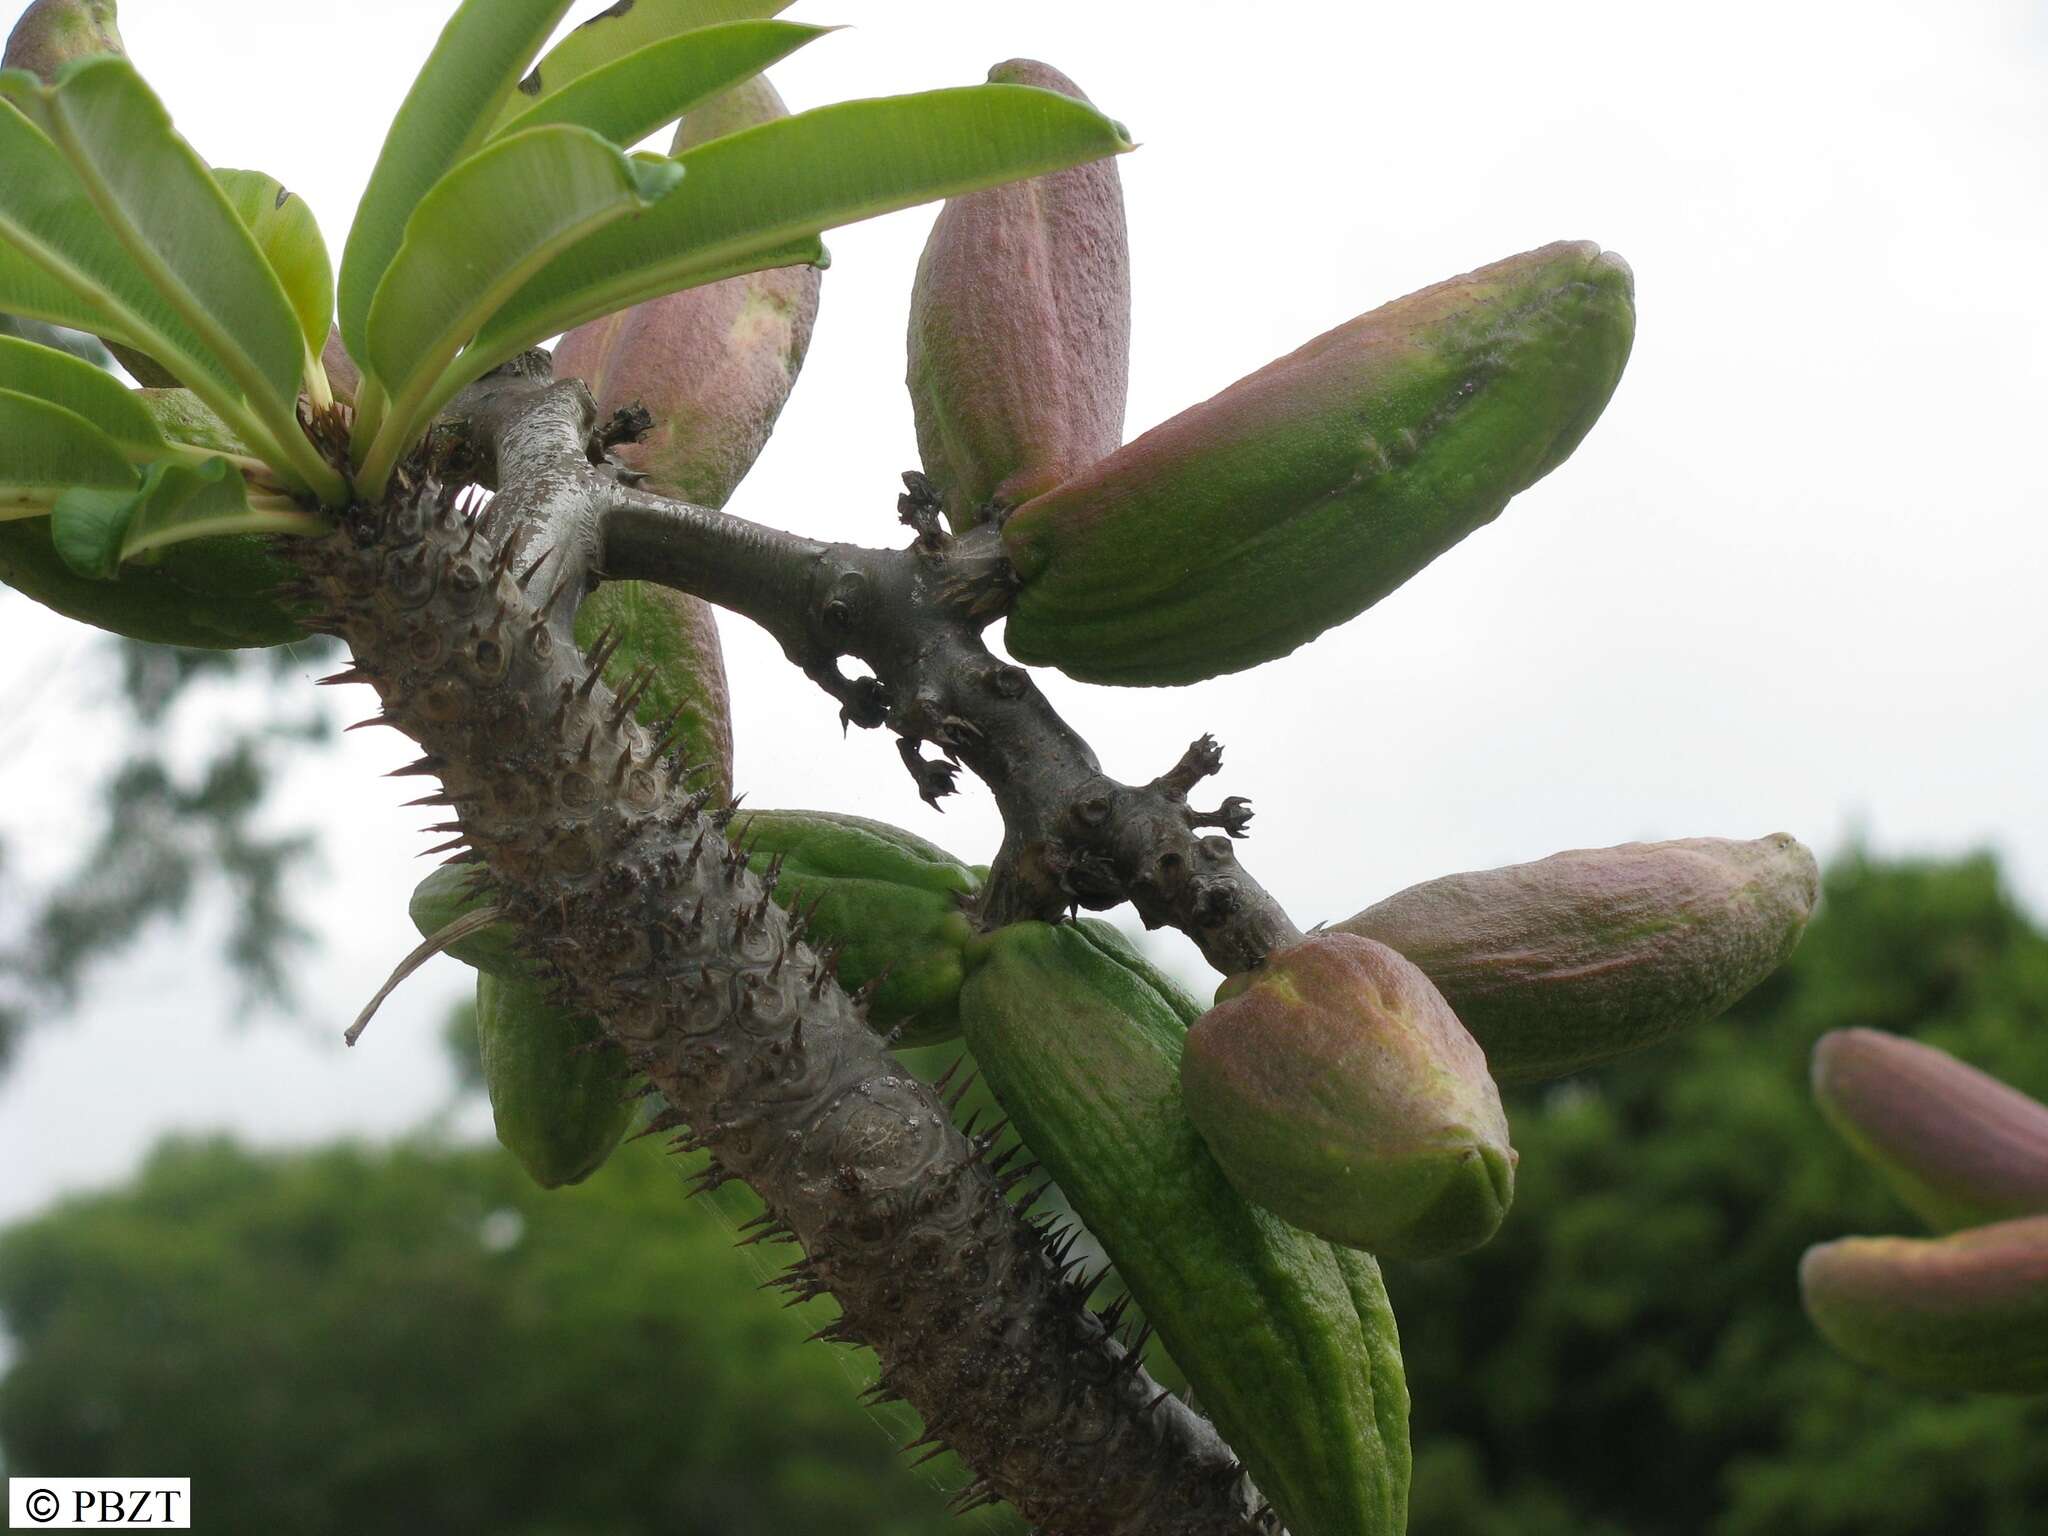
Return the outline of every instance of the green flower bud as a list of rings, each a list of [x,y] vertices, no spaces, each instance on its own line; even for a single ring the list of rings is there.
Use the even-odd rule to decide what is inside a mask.
[[[1409,1402],[1395,1322],[1376,1261],[1299,1230],[1244,1196],[1210,1155],[1184,1107],[1180,1067],[1190,1022],[1201,1017],[1200,1005],[1143,959],[1104,922],[1010,924],[981,938],[961,1001],[965,1041],[977,1067],[1030,1150],[1095,1236],[1213,1420],[1290,1530],[1301,1536],[1396,1536],[1405,1530],[1410,1477]]]
[[[1904,1203],[1940,1232],[2048,1212],[2048,1106],[1938,1049],[1909,1039],[1860,1028],[1831,1031],[1816,1044],[1812,1060],[1812,1090],[1824,1116],[1860,1156],[1877,1168]]]
[[[583,1049],[602,1034],[597,1022],[551,1003],[544,988],[521,978],[478,974],[476,1008],[482,1066],[498,1138],[542,1188],[579,1183],[600,1168],[625,1135],[632,1117],[616,1055]]]
[[[1269,957],[1265,967],[1223,984],[1217,1004],[1190,1030],[1180,1076],[1187,1111],[1231,1182],[1247,1197],[1309,1232],[1386,1257],[1431,1258],[1469,1251],[1490,1239],[1511,1203],[1516,1162],[1502,1105],[1480,1048],[1424,974],[1385,945],[1350,934],[1324,932]]]
[[[1130,314],[1129,254],[1119,173],[1113,157],[1060,172],[950,198],[933,226],[917,270],[910,311],[907,376],[923,468],[940,490],[948,517],[957,531],[978,523],[989,507],[1014,508],[1113,452],[1121,441],[1127,390]],[[1034,60],[1012,60],[989,71],[989,81],[1030,86],[1088,100],[1066,75]]]
[[[1334,927],[1395,947],[1427,975],[1483,1047],[1495,1080],[1506,1083],[1562,1076],[1644,1048],[1723,1012],[1786,960],[1796,945],[1818,897],[1818,869],[1809,851],[1786,834],[1756,840],[1692,839],[1563,852],[1532,863],[1445,877],[1405,889]]]
[[[714,609],[701,598],[657,584],[636,582],[607,582],[583,602],[576,615],[576,643],[587,651],[607,629],[619,641],[605,669],[605,682],[618,693],[634,675],[651,666],[635,713],[643,724],[672,721],[676,734],[674,748],[691,767],[702,765],[705,771],[691,780],[692,787],[708,789],[721,802],[732,794],[733,744],[729,687]]]
[[[869,1022],[904,1048],[936,1044],[959,1037],[959,1000],[966,969],[965,951],[975,932],[966,908],[982,886],[982,874],[935,845],[886,823],[834,812],[769,810],[741,813],[729,830],[735,845],[744,847],[757,874],[779,859],[782,873],[774,894],[780,905],[806,913],[811,937],[839,947],[838,979],[851,991],[875,983],[867,1005]]]
[[[1848,1358],[1909,1385],[1938,1390],[2008,1393],[2048,1392],[2048,1215],[1970,1229],[1934,1239],[1856,1237],[1815,1246],[1801,1259],[1800,1280],[1806,1311],[1826,1340]]]
[[[492,905],[487,889],[488,881],[474,865],[443,865],[420,882],[409,901],[408,915],[423,938],[429,938],[469,912]],[[535,966],[520,948],[517,929],[510,923],[493,923],[446,947],[443,953],[490,976],[529,977]]]
[[[1369,607],[1503,509],[1510,498],[1561,464],[1595,422],[1619,380],[1635,330],[1632,277],[1621,259],[1586,242],[1553,244],[1427,288],[1337,328],[1137,438],[1019,509],[1003,526],[1003,543],[1023,583],[1007,626],[1007,648],[1019,661],[1051,665],[1087,681],[1135,685],[1181,684],[1273,660]]]
[[[868,1021],[904,1048],[941,1043],[960,1034],[958,1003],[974,928],[966,909],[981,887],[984,874],[910,832],[876,821],[827,811],[743,811],[727,829],[758,874],[779,861],[782,869],[774,895],[780,905],[805,912],[811,940],[838,947],[838,978],[850,991],[877,982],[868,1000]],[[413,894],[408,912],[423,937],[433,935],[460,916],[490,903],[488,889],[469,866],[445,866],[426,878]],[[491,975],[530,978],[534,963],[521,951],[513,925],[493,924],[450,946],[446,953]]]

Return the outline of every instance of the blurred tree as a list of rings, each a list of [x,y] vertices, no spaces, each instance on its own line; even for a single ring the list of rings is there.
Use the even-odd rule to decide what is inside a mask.
[[[2033,1536],[2048,1528],[2048,1400],[1944,1398],[1901,1389],[1851,1366],[1822,1345],[1799,1309],[1795,1264],[1809,1243],[1853,1233],[1922,1230],[1823,1124],[1807,1093],[1807,1055],[1828,1029],[1864,1024],[1928,1040],[2038,1096],[2048,1097],[2048,938],[2013,904],[1992,861],[1877,863],[1855,852],[1831,864],[1822,909],[1794,960],[1720,1023],[1615,1067],[1510,1097],[1521,1168],[1515,1208],[1496,1241],[1471,1257],[1424,1266],[1388,1266],[1415,1399],[1415,1536]]]
[[[74,842],[75,857],[51,878],[29,882],[15,877],[4,856],[6,826],[0,828],[0,1073],[29,1023],[61,1016],[78,1002],[94,965],[120,953],[162,919],[184,919],[201,897],[216,896],[228,909],[223,958],[244,983],[246,999],[289,1003],[287,960],[309,934],[286,895],[290,874],[313,858],[318,844],[311,830],[265,828],[272,791],[295,755],[331,743],[335,731],[329,715],[307,700],[302,675],[339,648],[321,637],[265,651],[189,650],[108,637],[94,643],[93,654],[108,664],[128,720],[120,755],[93,792],[92,823]],[[231,691],[240,695],[232,720],[191,728],[198,711]],[[0,587],[0,615],[28,601]],[[203,752],[176,749],[199,734],[207,739]]]
[[[313,1535],[399,1529],[498,1536],[765,1535],[823,1530],[891,1536],[960,1531],[940,1490],[966,1481],[949,1461],[906,1479],[895,1454],[909,1419],[863,1412],[847,1387],[856,1357],[802,1342],[830,1313],[822,1304],[780,1313],[755,1294],[775,1250],[732,1251],[733,1204],[679,1222],[679,1164],[639,1148],[572,1192],[543,1194],[497,1151],[343,1147],[305,1154],[257,1154],[216,1141],[166,1143],[127,1190],[66,1202],[0,1238],[0,1311],[18,1354],[0,1386],[0,1443],[11,1473],[189,1475],[209,1528]],[[993,1512],[970,1518],[967,1530],[1015,1529]]]

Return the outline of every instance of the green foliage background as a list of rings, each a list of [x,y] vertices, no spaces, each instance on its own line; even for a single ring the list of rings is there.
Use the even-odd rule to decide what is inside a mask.
[[[419,1145],[281,1155],[192,1142],[167,1144],[128,1189],[65,1203],[0,1237],[0,1313],[17,1353],[0,1386],[0,1447],[12,1472],[186,1474],[216,1528],[320,1533],[398,1528],[581,1536],[688,1533],[959,1531],[942,1499],[964,1476],[944,1460],[907,1475],[892,1448],[914,1433],[907,1411],[858,1408],[866,1357],[801,1341],[829,1310],[781,1311],[755,1289],[781,1255],[730,1246],[748,1205],[728,1188],[716,1209],[682,1202],[676,1163],[633,1147],[584,1187],[545,1195],[500,1152]],[[1880,864],[1852,854],[1831,866],[1823,910],[1791,965],[1722,1022],[1641,1059],[1513,1099],[1521,1172],[1516,1209],[1492,1246],[1459,1261],[1390,1268],[1415,1397],[1415,1536],[2027,1536],[2048,1529],[2048,1400],[1938,1398],[1894,1388],[1829,1354],[1799,1313],[1794,1268],[1805,1245],[1849,1232],[1916,1231],[1913,1220],[1827,1131],[1806,1096],[1806,1055],[1824,1030],[1858,1023],[1919,1036],[2048,1097],[2048,939],[2007,897],[1992,860]],[[968,1529],[1016,1529],[999,1513],[972,1517]]]
[[[196,1512],[211,1530],[305,1535],[405,1530],[514,1536],[619,1536],[647,1532],[772,1536],[811,1531],[900,1536],[963,1530],[943,1505],[966,1476],[948,1460],[907,1476],[895,1451],[915,1422],[901,1408],[870,1415],[854,1399],[870,1376],[866,1357],[803,1340],[832,1314],[822,1305],[786,1311],[756,1288],[790,1250],[732,1248],[738,1202],[685,1204],[677,1165],[645,1147],[625,1150],[583,1187],[543,1193],[498,1149],[342,1147],[281,1156],[209,1141],[165,1143],[128,1189],[66,1203],[0,1238],[0,1311],[20,1353],[0,1385],[0,1442],[11,1473],[190,1475]],[[979,1516],[965,1530],[1005,1530],[1008,1522]]]
[[[2048,1530],[2048,1399],[1943,1398],[1898,1388],[1830,1354],[1799,1310],[1795,1264],[1808,1244],[1847,1234],[1924,1231],[1824,1125],[1807,1096],[1807,1055],[1822,1032],[1858,1024],[1919,1037],[2048,1099],[2048,938],[2011,902],[1989,857],[1946,863],[1876,863],[1854,853],[1830,864],[1821,911],[1791,963],[1724,1019],[1664,1049],[1509,1100],[1521,1163],[1515,1208],[1493,1244],[1464,1260],[1387,1268],[1413,1388],[1417,1468],[1413,1528],[1418,1536],[2029,1536]]]

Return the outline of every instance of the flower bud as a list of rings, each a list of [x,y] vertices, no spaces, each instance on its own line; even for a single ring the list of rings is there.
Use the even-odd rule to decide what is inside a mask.
[[[608,629],[618,642],[604,670],[604,681],[616,692],[626,688],[637,672],[646,678],[635,714],[648,727],[670,721],[676,734],[674,748],[688,764],[705,769],[690,782],[722,802],[732,794],[733,742],[729,687],[714,608],[696,596],[654,583],[614,581],[604,583],[583,602],[576,615],[575,634],[578,646],[588,651]]]
[[[1386,596],[1562,462],[1592,426],[1619,381],[1634,332],[1633,278],[1621,258],[1584,242],[1551,244],[1423,290],[1342,325],[1155,428],[1020,507],[1003,526],[1003,543],[1022,581],[1005,639],[1017,661],[1055,666],[1081,680],[1132,685],[1183,684],[1278,658]]]
[[[544,985],[523,977],[479,973],[476,983],[476,1014],[481,1062],[498,1138],[543,1189],[580,1183],[602,1166],[623,1138],[633,1116],[616,1060],[590,1048],[604,1033],[597,1021],[555,1005]]]
[[[20,17],[7,40],[0,67],[28,70],[49,84],[68,63],[100,54],[125,54],[118,28],[116,0],[35,0]]]
[[[1119,170],[1113,158],[948,199],[933,227],[917,270],[910,311],[907,376],[922,463],[957,531],[979,522],[988,507],[1014,508],[1114,451],[1121,440],[1127,389],[1130,312],[1129,256]],[[1014,60],[991,69],[989,81],[1037,87],[1086,101],[1086,95],[1062,73],[1036,61]]]
[[[1818,869],[1810,852],[1787,834],[1755,840],[1690,839],[1563,852],[1532,863],[1449,876],[1407,888],[1334,927],[1391,945],[1425,972],[1483,1047],[1495,1079],[1505,1083],[1562,1076],[1644,1048],[1723,1012],[1787,959],[1796,945],[1818,897]]]
[[[1325,1239],[1392,1258],[1428,1258],[1469,1251],[1491,1238],[1512,1200],[1515,1163],[1504,1111],[1480,1048],[1426,976],[1389,947],[1355,935],[1324,932],[1269,957],[1266,966],[1224,984],[1217,1003],[1190,1031],[1180,1076],[1186,1109],[1228,1178],[1245,1197]]]
[[[553,355],[556,377],[579,377],[589,386],[602,414],[639,405],[652,415],[652,429],[612,453],[661,494],[711,508],[723,506],[761,453],[792,389],[808,346],[817,311],[820,271],[806,265],[748,273],[660,297],[579,327],[563,338]],[[577,617],[578,644],[587,646],[606,628],[624,636],[606,676],[614,687],[644,664],[660,669],[644,699],[643,719],[666,718],[680,709],[680,748],[691,761],[712,764],[709,786],[721,797],[731,789],[732,746],[728,687],[714,612],[696,596],[644,583],[606,583],[586,601]],[[733,87],[689,114],[677,129],[672,153],[788,114],[787,109],[764,76]]]
[[[1974,1228],[1933,1239],[1855,1237],[1815,1246],[1802,1257],[1799,1279],[1806,1311],[1822,1335],[1846,1357],[1909,1385],[1938,1390],[2013,1393],[2048,1392],[2048,1215]]]
[[[1817,1042],[1812,1059],[1812,1091],[1824,1116],[1860,1156],[1877,1168],[1902,1201],[1940,1232],[2025,1216],[2048,1215],[2048,1106],[1938,1049],[1906,1038],[1859,1028],[1833,1031]]]
[[[810,265],[748,273],[660,297],[584,325],[566,335],[555,350],[555,376],[581,378],[591,389],[602,415],[638,404],[651,412],[652,431],[613,450],[619,461],[647,476],[649,487],[665,495],[716,509],[724,505],[763,449],[801,369],[817,313],[821,272]],[[788,114],[769,81],[756,76],[687,115],[677,131],[673,152]]]

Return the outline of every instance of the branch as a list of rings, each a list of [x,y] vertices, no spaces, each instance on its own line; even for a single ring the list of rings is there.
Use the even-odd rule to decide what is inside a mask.
[[[574,603],[615,553],[593,536],[600,513],[646,506],[601,460],[586,391],[517,372],[487,380],[465,397],[435,446],[442,467],[499,487],[489,512],[469,520],[431,473],[411,473],[383,507],[353,509],[340,532],[300,546],[306,597],[326,611],[316,626],[343,635],[384,702],[385,718],[424,747],[417,771],[440,774],[470,849],[562,1001],[600,1017],[631,1068],[646,1074],[671,1107],[660,1123],[713,1155],[706,1184],[744,1177],[803,1256],[779,1282],[797,1299],[832,1292],[842,1311],[827,1337],[870,1345],[882,1361],[878,1396],[901,1396],[980,1473],[964,1504],[1007,1498],[1031,1520],[1070,1536],[1251,1536],[1272,1526],[1214,1429],[1150,1380],[1048,1254],[1045,1230],[1007,1197],[1021,1175],[991,1166],[995,1135],[966,1136],[935,1093],[899,1068],[832,973],[721,833],[721,817],[677,787],[685,775],[601,683],[602,657],[582,658],[567,637]],[[705,549],[688,569],[738,603],[784,590],[795,542],[679,508],[671,519]],[[772,568],[760,581],[743,580],[749,558]]]
[[[1087,743],[1052,708],[1026,670],[996,659],[980,636],[1007,608],[1015,580],[995,530],[986,526],[954,539],[920,516],[915,478],[905,513],[920,535],[906,551],[810,543],[633,489],[615,489],[603,509],[603,568],[609,576],[681,587],[743,614],[774,633],[791,659],[841,701],[843,719],[895,731],[920,793],[931,802],[951,791],[952,765],[964,765],[990,786],[1004,820],[1005,838],[991,871],[981,915],[989,928],[1030,917],[1053,921],[1077,907],[1107,909],[1129,900],[1149,929],[1170,925],[1188,934],[1224,975],[1246,971],[1302,936],[1279,905],[1236,860],[1233,843],[1250,821],[1249,801],[1233,796],[1214,812],[1197,811],[1186,797],[1222,765],[1221,748],[1205,735],[1166,774],[1137,787],[1107,776]],[[872,669],[873,677],[847,679],[838,663],[851,655]],[[945,761],[925,759],[923,744],[937,747]]]

